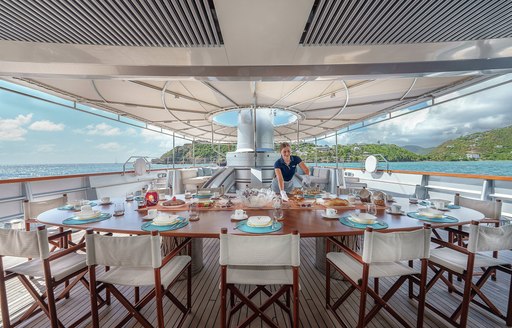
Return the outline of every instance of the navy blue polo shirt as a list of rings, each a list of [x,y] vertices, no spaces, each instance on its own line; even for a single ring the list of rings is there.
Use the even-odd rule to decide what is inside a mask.
[[[297,156],[291,156],[290,164],[288,165],[285,163],[282,157],[277,160],[274,165],[274,169],[279,169],[281,170],[284,181],[290,181],[293,177],[296,171],[296,168],[298,164],[302,162],[301,158]]]

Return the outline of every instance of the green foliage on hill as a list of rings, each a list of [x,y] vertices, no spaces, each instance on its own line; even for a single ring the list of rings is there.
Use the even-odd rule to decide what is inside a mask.
[[[428,160],[445,161],[468,160],[468,156],[472,156],[482,160],[512,160],[512,126],[476,133],[445,142],[437,147],[428,154]]]
[[[382,154],[389,162],[400,162],[430,160],[439,161],[452,161],[480,159],[485,160],[512,160],[512,126],[460,137],[443,143],[425,155],[418,154],[393,144],[355,144],[338,146],[338,160],[348,162],[363,161],[369,154]],[[316,146],[312,143],[302,143],[298,145],[293,142],[291,151],[307,162],[335,163],[335,146]],[[195,142],[195,153],[196,163],[218,163],[225,162],[227,152],[236,151],[236,144],[225,144],[213,146],[209,143],[203,143]],[[192,144],[187,144],[175,147],[175,163],[193,163]],[[172,149],[161,156],[156,162],[162,163],[172,163]],[[474,154],[473,158],[468,158],[468,154]],[[414,146],[405,146],[409,148]],[[278,144],[276,148],[278,152]]]
[[[355,144],[353,145],[338,145],[338,155],[339,161],[361,161],[371,154],[381,154],[389,161],[418,161],[423,157],[396,145],[388,144]],[[196,158],[196,163],[217,163],[224,162],[226,157],[226,152],[236,150],[236,144],[227,144],[211,146],[211,144],[195,143],[195,147],[194,154]],[[314,162],[316,158],[320,162],[335,162],[335,146],[318,146],[315,156],[315,145],[312,143],[301,143],[297,149],[297,144],[292,144],[292,152],[300,157],[307,162]],[[175,147],[175,163],[193,163],[192,144],[187,144]],[[172,163],[172,149],[161,156],[160,160],[154,162],[162,163]],[[276,151],[278,151],[278,145],[276,145]]]

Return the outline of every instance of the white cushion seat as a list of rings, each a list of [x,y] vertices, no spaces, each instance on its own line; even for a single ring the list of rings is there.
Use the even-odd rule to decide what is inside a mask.
[[[98,275],[97,280],[103,282],[111,284],[127,286],[153,286],[155,283],[154,272],[154,268],[128,267],[111,267],[111,269]],[[186,255],[181,256],[177,256],[170,260],[165,266],[161,268],[161,284],[165,289],[173,281],[186,266],[191,261],[191,257]]]
[[[386,277],[402,276],[421,273],[418,271],[401,262],[374,262],[369,267],[369,277],[377,278]],[[333,264],[342,269],[345,274],[354,282],[358,282],[362,279],[363,271],[363,265],[352,257],[344,253],[336,252],[329,252],[327,257]]]
[[[443,266],[454,271],[458,273],[463,273],[467,267],[468,256],[467,255],[452,249],[446,248],[440,248],[431,250],[431,255],[429,261]],[[475,256],[475,261],[474,268],[494,266],[508,264],[508,261],[477,253]]]
[[[50,265],[52,277],[55,281],[59,281],[67,276],[87,267],[86,262],[86,255],[84,254],[71,253],[60,258],[54,260],[50,262]],[[37,277],[44,277],[42,262],[39,258],[33,260],[27,261],[7,269],[6,272],[13,272],[21,275]]]
[[[227,268],[227,283],[232,284],[266,285],[289,285],[293,284],[293,273],[291,267],[283,266],[271,266],[265,267],[259,266],[255,267],[247,266],[239,266],[229,265]]]

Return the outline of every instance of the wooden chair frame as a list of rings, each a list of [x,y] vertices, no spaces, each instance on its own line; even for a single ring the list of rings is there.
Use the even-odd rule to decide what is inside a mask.
[[[400,276],[397,280],[383,296],[379,296],[379,278],[374,278],[374,288],[369,287],[369,272],[371,264],[364,262],[361,256],[333,237],[328,237],[326,241],[326,250],[331,250],[331,242],[361,264],[363,267],[362,280],[357,282],[353,280],[330,260],[326,257],[326,308],[331,311],[342,327],[348,327],[336,311],[348,298],[357,289],[361,294],[359,305],[358,319],[357,328],[365,327],[376,315],[379,311],[383,308],[392,316],[405,327],[412,327],[409,323],[402,318],[388,303],[389,299],[397,292],[404,282],[409,281],[409,298],[414,298],[419,301],[416,327],[422,327],[424,314],[428,260],[426,259],[421,259],[421,270],[420,274],[408,275]],[[350,287],[335,303],[331,305],[330,283],[331,277],[331,265],[350,283]],[[366,303],[367,295],[370,295],[374,300],[375,304],[370,311],[366,314]],[[413,295],[413,284],[419,285],[419,292],[418,296]],[[413,261],[409,261],[409,266],[412,267]],[[425,225],[425,228],[430,228],[430,225]],[[372,228],[367,228],[367,231],[372,231]]]
[[[233,284],[227,284],[227,265],[221,265],[221,295],[220,324],[222,328],[230,327],[232,316],[237,312],[246,304],[254,313],[244,319],[242,323],[236,327],[240,328],[249,326],[251,322],[260,317],[269,327],[278,328],[269,316],[264,313],[266,309],[275,303],[288,314],[292,327],[297,328],[299,325],[299,266],[292,266],[293,278],[293,285],[282,285],[280,289],[273,294],[263,285],[259,285],[246,296]],[[251,299],[262,292],[269,297],[259,308]],[[226,319],[227,307],[227,293],[228,289],[230,293],[230,303],[229,314]],[[292,293],[293,301],[293,306],[291,309],[290,292]],[[227,234],[227,229],[224,227],[221,231],[222,234]],[[285,294],[285,303],[278,299]],[[234,303],[237,297],[241,302]],[[298,234],[298,231],[293,231],[294,236]]]
[[[31,212],[30,206],[30,202],[27,198],[23,201],[24,219],[24,223],[26,232],[31,230],[31,224],[35,224],[38,223],[37,219],[34,217],[41,213],[35,214]],[[60,239],[52,239],[49,241],[52,246],[50,251],[52,252],[59,248],[63,248],[64,241],[61,237]],[[62,197],[57,198],[50,201],[55,201],[59,199],[63,199],[63,206],[67,201],[67,194],[63,194]],[[64,230],[63,226],[58,228],[58,233],[62,233]],[[71,241],[71,235],[66,235],[69,241]],[[36,203],[46,202],[44,201],[36,201]]]
[[[456,232],[453,228],[446,228],[449,234],[448,237],[448,241],[461,247],[464,247],[464,240],[468,238],[469,234],[468,232],[462,230],[463,228],[461,225]],[[499,217],[501,216],[502,201],[499,199],[495,199],[494,210],[497,216],[493,217],[487,217],[479,221],[480,223],[484,223],[498,227],[500,226],[500,221]],[[461,198],[465,199],[458,193],[456,193],[454,199],[454,204],[459,206],[459,199]],[[496,270],[493,270],[491,277],[492,280],[496,281]],[[451,283],[453,280],[453,275],[449,272],[448,278]],[[481,275],[485,272],[485,268],[482,268],[482,272],[474,273],[476,275]],[[498,258],[498,252],[494,250],[493,255],[494,258]],[[461,281],[461,277],[457,277],[457,281]],[[451,292],[453,291],[450,287],[449,290]],[[437,238],[441,239],[438,235]]]
[[[92,312],[92,323],[94,328],[100,327],[97,303],[98,293],[104,289],[115,297],[129,312],[117,325],[117,327],[123,327],[133,316],[143,327],[152,328],[153,326],[140,312],[145,305],[147,305],[154,297],[156,302],[157,316],[158,327],[162,328],[165,327],[163,308],[163,295],[167,296],[170,300],[182,313],[180,320],[177,327],[181,327],[184,323],[187,316],[191,311],[191,279],[192,273],[191,262],[189,262],[169,285],[164,289],[161,283],[161,268],[164,266],[176,256],[179,255],[180,251],[186,247],[188,255],[191,256],[191,238],[186,238],[180,245],[162,259],[162,263],[160,267],[154,269],[155,286],[140,299],[138,287],[135,287],[136,299],[133,305],[113,284],[103,283],[98,283],[96,279],[96,265],[89,266],[90,286],[90,292]],[[187,271],[187,304],[182,304],[170,291],[170,289],[185,271]],[[150,235],[154,236],[158,235],[158,231],[152,231]],[[88,229],[86,233],[93,234],[93,229]]]
[[[477,282],[473,284],[473,279],[476,275],[474,271],[474,265],[476,253],[472,253],[465,248],[442,240],[433,238],[432,241],[441,246],[452,249],[467,255],[468,259],[465,271],[461,274],[437,263],[429,262],[429,266],[435,274],[427,284],[426,291],[428,292],[435,284],[439,280],[443,281],[448,287],[448,291],[456,294],[462,297],[462,302],[450,316],[427,302],[425,304],[426,307],[456,327],[467,327],[470,302],[504,320],[507,326],[512,326],[512,269],[510,265],[504,266],[503,265],[486,267]],[[481,290],[483,286],[496,270],[509,274],[511,278],[509,290],[507,309],[507,315],[503,314],[490,300]],[[463,291],[461,291],[455,286],[450,278],[452,274],[464,281]],[[477,225],[481,222],[474,221],[471,224]],[[448,273],[448,278],[443,275],[444,271]],[[478,295],[483,302],[474,298]],[[457,229],[452,232],[457,233]],[[456,321],[460,318],[459,322]]]
[[[0,298],[3,327],[14,327],[19,325],[25,320],[42,311],[50,318],[51,327],[65,327],[57,317],[56,302],[69,297],[70,290],[80,281],[89,290],[89,283],[84,277],[87,272],[86,267],[78,271],[59,280],[53,279],[51,274],[50,263],[55,260],[77,251],[85,248],[85,242],[68,248],[66,241],[72,231],[68,230],[63,232],[49,236],[48,239],[53,240],[64,239],[64,249],[50,255],[47,259],[42,260],[46,290],[42,295],[34,288],[28,277],[14,272],[4,271],[2,255],[0,258]],[[15,323],[10,322],[5,281],[18,277],[20,281],[35,301]],[[76,327],[91,315],[91,310],[72,323],[69,327]],[[53,290],[63,282],[65,287],[56,298]],[[46,226],[39,226],[37,230],[44,230]],[[103,306],[103,299],[100,304],[96,306]],[[73,280],[69,283],[72,278]]]

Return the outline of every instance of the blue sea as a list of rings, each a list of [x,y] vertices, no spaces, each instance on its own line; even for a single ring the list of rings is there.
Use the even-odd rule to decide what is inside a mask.
[[[393,162],[389,163],[389,169],[394,170],[399,170],[429,172],[439,172],[504,176],[512,176],[512,161],[462,161],[460,162]],[[123,171],[123,164],[113,163],[99,163],[97,164],[44,164],[0,165],[0,180],[19,178],[50,176],[106,172],[118,172]],[[362,168],[362,163],[339,163],[339,167],[356,168]],[[172,168],[172,165],[164,165],[152,164],[150,168]],[[318,163],[322,166],[335,166],[335,163]],[[176,164],[175,167],[189,167],[189,164]],[[385,169],[386,167],[381,164],[378,168]],[[313,167],[314,163],[307,163]]]

